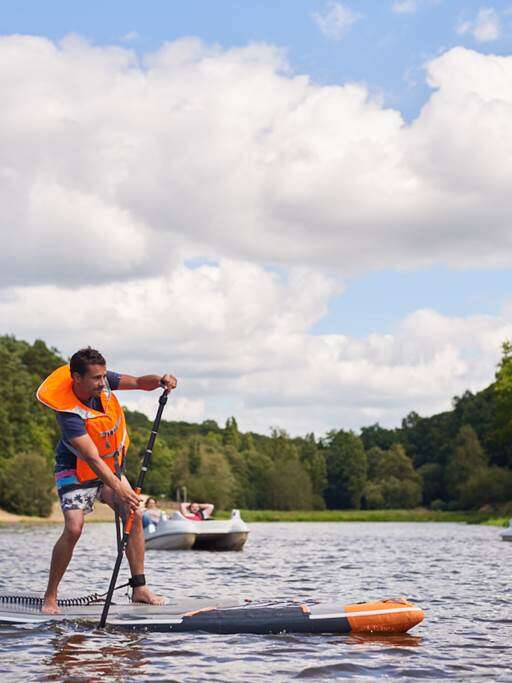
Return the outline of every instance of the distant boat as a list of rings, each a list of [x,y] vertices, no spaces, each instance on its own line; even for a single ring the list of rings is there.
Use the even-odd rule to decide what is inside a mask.
[[[186,518],[179,511],[175,511],[170,518],[161,519],[157,524],[151,523],[144,529],[145,544],[146,549],[165,550],[192,549],[241,551],[249,535],[249,527],[241,518],[239,510],[232,510],[230,520],[211,520],[197,521]]]
[[[502,538],[502,540],[507,541],[511,541],[512,543],[512,519],[510,519],[509,524],[509,526],[500,534]]]

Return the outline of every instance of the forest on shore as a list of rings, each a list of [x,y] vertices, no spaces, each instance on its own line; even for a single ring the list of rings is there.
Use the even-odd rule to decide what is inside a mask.
[[[504,341],[502,356],[497,366],[495,382],[478,393],[467,392],[453,398],[453,409],[427,418],[411,411],[394,430],[375,424],[364,427],[358,433],[338,427],[321,436],[292,437],[279,428],[271,428],[268,435],[240,431],[235,417],[228,418],[224,427],[209,419],[199,424],[163,420],[145,485],[145,493],[172,499],[185,488],[189,499],[213,502],[219,510],[234,507],[257,510],[410,509],[421,506],[434,510],[454,510],[509,509],[512,499],[512,343]],[[66,360],[55,348],[50,348],[40,339],[31,344],[7,335],[0,337],[0,507],[18,514],[48,516],[55,497],[53,475],[54,451],[59,435],[54,415],[36,400],[35,391],[43,379]],[[127,462],[127,476],[135,480],[152,423],[143,413],[125,410],[131,441]]]

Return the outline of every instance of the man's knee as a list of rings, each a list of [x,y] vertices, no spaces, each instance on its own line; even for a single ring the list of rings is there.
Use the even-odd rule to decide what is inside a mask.
[[[68,541],[74,544],[78,541],[81,535],[83,528],[84,523],[83,519],[75,519],[71,520],[67,520],[64,531]]]

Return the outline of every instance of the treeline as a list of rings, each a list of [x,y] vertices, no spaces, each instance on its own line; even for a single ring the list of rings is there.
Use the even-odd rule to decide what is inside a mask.
[[[313,434],[295,438],[276,428],[268,435],[240,432],[235,417],[229,418],[223,427],[211,419],[198,424],[163,420],[145,485],[146,493],[173,498],[185,488],[189,499],[214,502],[218,508],[280,509],[369,508],[373,509],[412,508],[422,505],[436,509],[474,509],[508,503],[512,498],[512,346],[506,341],[493,385],[475,395],[469,392],[453,400],[453,410],[426,419],[411,412],[397,429],[385,429],[377,424],[362,428],[359,435],[343,429],[335,430],[318,439]],[[42,340],[31,344],[6,336],[0,338],[0,506],[27,514],[48,514],[51,506],[53,453],[58,433],[53,415],[35,400],[35,390],[44,377],[65,361],[55,349],[49,349]],[[134,481],[151,427],[151,421],[142,413],[126,410],[132,444],[127,460],[127,475]]]

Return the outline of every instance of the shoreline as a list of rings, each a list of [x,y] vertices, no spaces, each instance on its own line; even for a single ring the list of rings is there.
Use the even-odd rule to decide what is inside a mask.
[[[410,510],[312,510],[296,511],[262,510],[241,510],[241,516],[247,523],[262,522],[348,522],[442,522],[478,524],[497,526],[507,526],[509,517],[497,512],[491,513],[460,511],[434,511],[422,508]],[[0,527],[18,524],[62,524],[63,519],[59,504],[56,500],[49,517],[35,517],[12,514],[0,508]],[[101,503],[97,503],[93,512],[86,516],[86,523],[114,522],[114,514],[109,507]],[[226,519],[230,517],[230,511],[220,511],[214,516],[218,519]],[[161,506],[164,510],[172,510],[172,504],[168,501],[162,501]]]
[[[31,524],[63,524],[63,517],[58,500],[53,503],[51,514],[47,517],[20,515],[8,512],[0,508],[0,527],[16,524],[30,525]],[[86,516],[86,522],[114,522],[114,515],[111,509],[107,506],[101,503],[96,503],[93,512]]]

